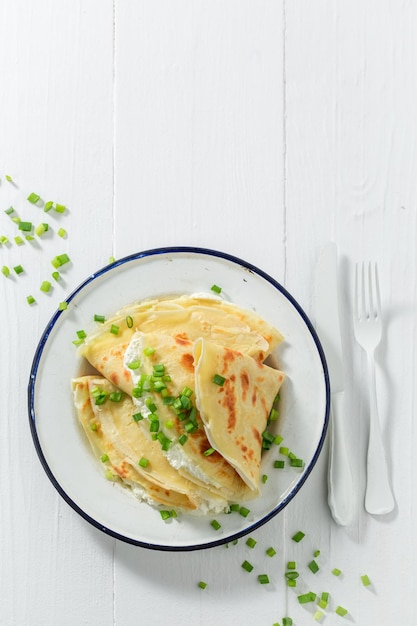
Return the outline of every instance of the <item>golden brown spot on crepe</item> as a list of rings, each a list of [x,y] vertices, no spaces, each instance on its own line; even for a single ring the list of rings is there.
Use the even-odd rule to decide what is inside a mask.
[[[257,428],[253,426],[252,429],[253,434],[255,438],[259,444],[260,446],[262,443],[262,439],[260,434]]]
[[[125,462],[127,461],[122,461],[122,462],[119,468],[115,466],[114,468],[118,475],[122,478],[126,478],[126,477],[128,473],[128,464]]]
[[[226,409],[228,413],[227,420],[227,428],[228,432],[232,432],[235,428],[236,424],[236,400],[234,392],[234,388],[230,385],[230,381],[227,380],[223,386],[224,390],[224,396],[222,399],[222,404]]]
[[[249,459],[252,460],[254,456],[254,451],[253,449],[249,449],[248,454]]]
[[[105,362],[108,360],[108,356],[106,355],[105,354],[102,358],[102,361]]]
[[[256,405],[257,397],[257,391],[256,387],[255,387],[252,394],[252,405],[254,406]]]
[[[181,360],[182,366],[189,371],[193,372],[194,370],[194,359],[192,355],[193,354],[186,353],[182,355]]]
[[[127,382],[131,382],[131,376],[130,372],[128,372],[125,368],[123,371],[123,376]]]
[[[248,374],[245,370],[240,374],[240,378],[242,390],[242,397],[244,402],[246,399],[247,393],[249,389],[249,383],[250,383]]]
[[[119,382],[119,378],[117,373],[116,372],[112,372],[109,377],[111,381],[114,385],[118,386]]]
[[[182,345],[189,345],[192,343],[188,338],[187,334],[185,333],[179,333],[174,337],[177,344]]]
[[[224,364],[222,374],[226,373],[228,369],[230,364],[231,364],[236,360],[237,354],[236,352],[228,348],[226,348],[224,352],[224,360],[223,358]]]

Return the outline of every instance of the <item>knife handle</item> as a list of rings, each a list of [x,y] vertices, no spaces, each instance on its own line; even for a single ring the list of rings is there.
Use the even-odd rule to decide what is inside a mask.
[[[353,485],[351,469],[346,444],[346,439],[344,431],[344,392],[337,392],[331,394],[330,437],[330,444],[328,474],[328,503],[334,519],[338,524],[343,526],[348,525],[352,522],[353,514]]]

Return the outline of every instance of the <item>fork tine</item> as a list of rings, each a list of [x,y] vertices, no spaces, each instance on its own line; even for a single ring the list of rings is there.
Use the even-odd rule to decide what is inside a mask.
[[[367,317],[366,301],[365,288],[365,265],[363,261],[361,264],[361,315],[361,319],[366,319]]]
[[[379,318],[381,317],[381,300],[380,295],[379,280],[378,267],[376,262],[375,265],[375,279],[376,301],[376,317]]]
[[[376,313],[374,309],[373,287],[372,267],[372,263],[370,261],[368,264],[368,279],[369,301],[369,318],[372,319],[376,317]]]
[[[355,268],[355,279],[354,300],[354,309],[355,319],[359,319],[358,297],[358,263],[356,263]]]

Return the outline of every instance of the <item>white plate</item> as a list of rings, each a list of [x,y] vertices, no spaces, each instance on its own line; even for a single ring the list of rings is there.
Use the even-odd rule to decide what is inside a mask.
[[[122,259],[102,269],[85,280],[67,299],[67,311],[57,311],[45,329],[34,357],[29,384],[29,415],[33,439],[40,459],[49,477],[63,498],[84,518],[105,533],[136,545],[165,550],[189,550],[209,547],[230,541],[252,531],[281,511],[296,494],[313,468],[322,447],[328,424],[329,402],[329,380],[322,348],[309,320],[292,296],[272,278],[247,262],[217,251],[197,248],[179,247],[149,250]],[[100,465],[93,456],[75,417],[69,380],[82,372],[83,365],[72,343],[79,328],[87,332],[95,327],[93,316],[97,313],[109,317],[124,305],[152,297],[208,292],[214,283],[222,286],[222,297],[242,307],[255,311],[282,332],[286,340],[275,351],[280,367],[288,375],[281,391],[280,416],[276,428],[286,446],[306,462],[302,471],[292,468],[274,469],[273,462],[280,457],[277,445],[263,455],[262,474],[269,475],[259,497],[247,504],[250,514],[246,518],[237,513],[216,515],[222,529],[215,531],[210,524],[212,517],[198,517],[182,514],[168,522],[162,521],[159,512],[145,503],[141,503],[124,488],[105,479]]]

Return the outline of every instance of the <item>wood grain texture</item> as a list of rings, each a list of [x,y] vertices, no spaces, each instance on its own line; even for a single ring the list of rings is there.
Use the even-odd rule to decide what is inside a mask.
[[[332,626],[343,622],[333,611],[339,603],[349,609],[351,625],[414,623],[416,494],[414,392],[417,385],[416,350],[417,122],[416,38],[417,6],[412,0],[336,3],[329,0],[174,0],[38,0],[5,0],[0,5],[0,233],[14,238],[15,226],[2,211],[12,204],[21,218],[49,222],[53,233],[34,244],[0,246],[0,266],[22,264],[26,273],[6,280],[0,275],[0,396],[3,400],[0,422],[0,622],[10,626],[129,626],[138,623],[192,625],[230,624],[270,626],[289,614],[297,626],[314,624],[312,605],[299,605],[297,593],[330,591],[331,604],[322,623]],[[313,276],[319,247],[330,239],[337,242],[340,256],[341,306],[346,363],[346,433],[353,469],[356,510],[353,524],[345,529],[333,523],[326,503],[327,445],[302,490],[281,514],[251,535],[258,541],[253,551],[241,539],[237,545],[183,554],[148,551],[110,539],[86,523],[57,495],[36,457],[27,423],[26,390],[31,360],[42,331],[61,300],[109,258],[165,245],[194,245],[224,250],[257,265],[283,283],[314,321]],[[368,400],[365,360],[353,337],[351,318],[354,261],[374,258],[379,262],[385,330],[377,356],[379,407],[396,501],[396,511],[382,518],[368,516],[363,509]],[[66,251],[73,261],[49,297],[38,292],[41,281],[50,277],[52,256]],[[66,215],[47,214],[25,201],[31,191],[69,206]],[[287,589],[284,574],[288,560],[296,560],[301,574],[296,590]],[[320,571],[313,575],[306,566],[318,548]],[[254,563],[256,575],[247,574],[240,566],[245,558]],[[271,585],[258,585],[257,573],[270,575]],[[300,528],[307,536],[297,545],[290,538]],[[374,585],[364,589],[359,577],[367,572]],[[31,292],[38,304],[31,308],[24,301]],[[272,544],[278,552],[272,560],[264,552]],[[55,232],[62,226],[69,232],[62,241]],[[344,571],[339,579],[330,574],[334,566]],[[204,591],[196,586],[200,579],[209,583]],[[10,174],[17,184],[7,183],[4,174]]]

